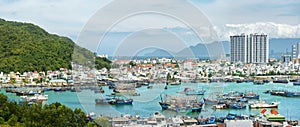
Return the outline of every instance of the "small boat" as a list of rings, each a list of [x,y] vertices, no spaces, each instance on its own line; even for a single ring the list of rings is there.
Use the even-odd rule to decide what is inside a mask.
[[[213,99],[203,98],[205,104],[210,105],[215,105],[219,103],[219,100],[215,99]]]
[[[182,113],[197,112],[201,112],[202,109],[203,103],[199,102],[196,97],[187,96],[185,97],[171,96],[165,95],[165,100],[163,100],[161,96],[160,94],[161,100],[159,103],[163,111],[164,110],[168,110]]]
[[[29,102],[35,101],[36,102],[41,102],[49,100],[48,99],[48,95],[35,94],[35,95],[31,97],[25,96],[20,96],[22,100],[23,99]]]
[[[216,119],[215,116],[212,116],[208,119],[207,124],[214,124]]]
[[[260,101],[258,102],[250,102],[249,104],[249,108],[278,108],[278,105],[281,103],[279,102],[275,102],[267,103],[264,101]]]
[[[242,103],[233,103],[229,105],[229,108],[232,109],[242,109],[247,108],[245,107],[247,106]]]
[[[164,88],[164,89],[168,89],[167,86],[167,84]]]
[[[172,82],[168,84],[172,85],[180,85],[182,83],[180,82]]]
[[[189,88],[185,88],[184,91],[186,95],[204,95],[205,91],[206,90],[194,90]]]
[[[108,103],[112,105],[132,105],[133,101],[133,99],[125,99],[117,98],[113,98],[111,99],[110,99]]]
[[[56,92],[65,92],[67,90],[64,88],[54,88],[53,90]]]
[[[285,83],[285,84],[289,82],[288,80],[273,80],[273,83]]]
[[[245,81],[243,80],[236,80],[236,83],[243,83]]]
[[[264,82],[260,80],[257,80],[252,83],[255,85],[263,85],[264,83]]]
[[[283,95],[280,96],[291,97],[300,97],[300,92],[284,92]]]
[[[300,82],[293,82],[293,85],[300,85]]]
[[[111,98],[97,98],[99,99],[95,99],[95,103],[98,104],[109,104],[109,102]]]
[[[213,105],[212,108],[215,109],[227,109],[227,105],[225,104],[216,104],[218,105]]]
[[[267,80],[263,80],[263,83],[269,83],[271,81]]]
[[[149,89],[153,88],[154,87],[150,85],[146,87],[148,88]]]
[[[252,99],[259,99],[259,97],[260,95],[250,92],[251,93],[247,93],[243,95],[243,98]]]

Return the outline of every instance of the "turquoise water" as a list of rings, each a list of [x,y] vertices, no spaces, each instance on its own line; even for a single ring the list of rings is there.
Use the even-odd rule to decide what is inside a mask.
[[[294,86],[291,84],[273,84],[273,83],[262,85],[253,85],[253,83],[183,83],[182,85],[176,86],[168,86],[167,90],[164,89],[165,85],[163,84],[154,84],[152,89],[148,89],[145,87],[138,88],[137,92],[141,94],[141,96],[125,96],[134,99],[133,105],[111,106],[113,105],[96,105],[94,99],[101,97],[105,97],[113,91],[104,86],[105,94],[95,93],[91,90],[83,90],[80,92],[61,92],[47,91],[44,93],[49,95],[49,99],[47,103],[59,102],[68,106],[72,108],[81,108],[88,113],[93,112],[98,115],[113,116],[119,116],[122,114],[127,114],[145,116],[149,116],[156,112],[161,112],[167,116],[182,115],[197,116],[201,116],[208,117],[212,115],[219,117],[224,117],[227,113],[246,114],[244,115],[255,114],[259,114],[260,109],[256,109],[228,110],[212,110],[210,106],[206,105],[205,104],[204,109],[201,113],[185,114],[180,114],[170,111],[162,111],[160,106],[158,102],[160,101],[160,94],[177,95],[179,96],[183,94],[177,92],[183,91],[185,87],[194,88],[205,89],[206,91],[204,97],[210,97],[218,93],[222,93],[231,91],[250,92],[254,92],[260,94],[260,98],[268,102],[273,101],[279,101],[280,103],[278,108],[278,112],[283,115],[288,119],[296,120],[300,120],[300,98],[289,98],[278,96],[272,96],[268,94],[263,94],[264,91],[272,89],[281,89],[293,91],[300,91],[300,86]],[[1,89],[1,93],[8,95],[11,100],[18,100],[19,98],[14,94],[10,93],[6,93],[4,89]]]

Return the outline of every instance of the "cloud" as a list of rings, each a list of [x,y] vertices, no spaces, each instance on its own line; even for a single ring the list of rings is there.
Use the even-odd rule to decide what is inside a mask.
[[[269,38],[300,38],[300,24],[296,25],[280,24],[279,24],[272,22],[257,22],[257,23],[237,24],[226,24],[224,27],[220,28],[216,28],[221,39],[225,40],[229,40],[229,37],[233,35],[235,35],[243,33],[247,34],[254,33],[263,33],[269,35]]]

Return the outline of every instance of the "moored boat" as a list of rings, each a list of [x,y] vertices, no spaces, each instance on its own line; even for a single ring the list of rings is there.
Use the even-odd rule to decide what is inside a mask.
[[[201,112],[203,104],[204,103],[199,102],[197,98],[193,96],[194,97],[188,96],[184,97],[174,96],[165,95],[165,99],[163,100],[161,96],[161,102],[159,102],[160,106],[161,106],[162,110],[167,110],[184,113],[193,112]]]
[[[133,101],[133,99],[125,99],[117,98],[113,98],[111,99],[110,99],[108,103],[114,105],[132,105]]]
[[[260,101],[258,102],[250,102],[249,104],[249,108],[278,108],[278,105],[281,103],[279,102],[275,102],[267,103],[264,101]]]
[[[205,91],[206,90],[201,89],[203,90],[196,90],[188,88],[185,88],[184,91],[186,95],[204,95]]]
[[[252,83],[255,85],[263,85],[264,83],[264,82],[260,80],[257,80]]]
[[[250,92],[251,93],[247,93],[243,95],[243,98],[252,99],[259,99],[260,95]]]
[[[293,82],[293,85],[300,85],[300,82],[298,80],[297,82]]]

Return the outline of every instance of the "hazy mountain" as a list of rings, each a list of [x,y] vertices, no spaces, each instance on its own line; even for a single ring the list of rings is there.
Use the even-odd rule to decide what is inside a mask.
[[[270,57],[280,58],[280,55],[287,52],[287,50],[290,54],[292,46],[292,45],[296,45],[299,41],[300,43],[300,38],[272,38],[270,39],[269,40],[269,47]],[[209,56],[206,48],[204,44],[198,43],[200,44],[194,45],[196,46],[191,46],[188,48],[186,48],[176,53],[173,53],[177,56],[183,56],[186,54],[190,54],[191,51],[194,55],[194,56],[202,58],[206,58]],[[143,55],[146,57],[160,56],[169,57],[172,55],[166,51],[159,49],[158,49],[146,54]],[[230,54],[230,42],[228,41],[223,41],[220,43],[222,43],[224,50],[226,54]]]

